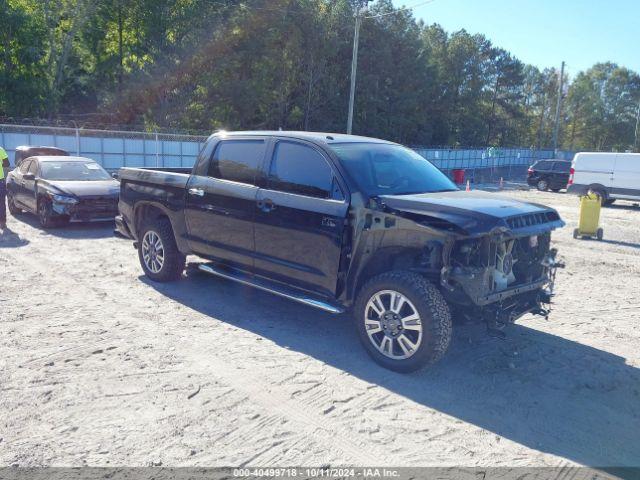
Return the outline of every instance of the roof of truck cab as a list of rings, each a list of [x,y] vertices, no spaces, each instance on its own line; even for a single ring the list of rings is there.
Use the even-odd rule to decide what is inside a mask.
[[[28,158],[36,159],[42,162],[56,161],[71,162],[92,162],[96,163],[96,161],[90,158],[84,157],[73,156],[51,155],[36,155]]]
[[[231,132],[221,131],[212,134],[217,137],[252,136],[271,136],[286,137],[310,140],[329,144],[346,143],[371,143],[394,144],[395,142],[369,137],[326,132],[289,131],[233,131]]]

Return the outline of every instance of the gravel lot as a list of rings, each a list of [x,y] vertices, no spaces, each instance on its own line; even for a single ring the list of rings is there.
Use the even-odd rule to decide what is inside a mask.
[[[603,211],[604,242],[571,239],[577,216],[577,197],[551,193],[513,192],[515,196],[555,206],[569,225],[553,237],[567,268],[559,272],[557,302],[549,321],[528,315],[509,331],[506,341],[487,337],[482,326],[460,326],[445,360],[429,370],[402,376],[377,367],[362,350],[346,316],[336,317],[193,271],[174,284],[152,284],[143,277],[130,241],[112,237],[113,225],[80,225],[44,232],[30,215],[8,219],[11,232],[0,235],[0,465],[187,466],[385,465],[411,466],[640,465],[640,208],[624,203]]]

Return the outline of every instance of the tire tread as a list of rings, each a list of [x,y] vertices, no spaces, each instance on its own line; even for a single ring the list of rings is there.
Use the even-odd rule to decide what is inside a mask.
[[[427,342],[426,353],[422,355],[416,364],[414,358],[418,353],[408,359],[406,365],[389,363],[385,361],[382,365],[397,371],[406,372],[414,371],[432,364],[440,360],[445,354],[450,344],[452,335],[452,322],[449,308],[443,296],[433,284],[419,274],[407,271],[398,270],[384,273],[376,276],[367,281],[361,289],[357,299],[354,317],[357,323],[360,319],[359,316],[364,310],[366,303],[369,299],[368,292],[375,288],[381,289],[375,285],[394,285],[409,292],[419,299],[420,306],[416,305],[417,308],[426,307],[429,317],[426,322],[423,317],[422,324],[424,329],[423,342]],[[370,353],[373,351],[367,348]]]
[[[154,281],[163,282],[175,281],[181,277],[185,267],[186,258],[178,249],[171,224],[169,220],[165,218],[160,218],[156,220],[145,222],[141,232],[138,250],[141,265],[146,275]],[[147,231],[152,229],[157,232],[161,238],[165,252],[165,263],[159,273],[153,273],[147,269],[142,258],[142,239]]]

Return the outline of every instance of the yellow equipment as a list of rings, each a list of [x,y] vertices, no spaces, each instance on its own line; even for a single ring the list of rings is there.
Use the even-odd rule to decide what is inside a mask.
[[[9,166],[8,163],[8,156],[5,150],[0,146],[0,180],[1,180],[6,176],[4,170]],[[8,174],[8,169],[7,172]]]
[[[602,201],[600,196],[593,192],[589,191],[588,195],[580,197],[580,203],[579,226],[573,232],[573,238],[584,237],[591,237],[595,236],[598,240],[602,240],[603,236],[603,229],[599,225],[601,206]]]

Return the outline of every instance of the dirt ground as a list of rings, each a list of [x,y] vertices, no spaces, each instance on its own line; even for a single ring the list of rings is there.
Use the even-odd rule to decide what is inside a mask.
[[[502,340],[487,337],[482,326],[457,327],[451,349],[442,362],[428,370],[408,375],[394,374],[375,365],[360,346],[347,316],[333,316],[194,271],[174,284],[154,284],[143,278],[132,243],[112,236],[113,225],[80,225],[43,232],[30,215],[9,219],[10,232],[0,237],[0,466],[117,466],[269,466],[370,465],[425,466],[640,465],[640,208],[623,203],[603,211],[604,242],[571,239],[577,219],[577,199],[571,195],[533,192],[508,194],[556,207],[569,225],[554,234],[554,243],[568,267],[559,273],[556,303],[550,320],[526,315]]]

